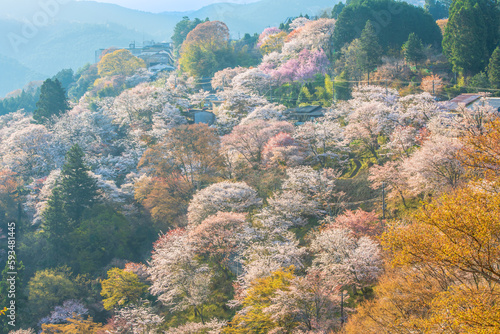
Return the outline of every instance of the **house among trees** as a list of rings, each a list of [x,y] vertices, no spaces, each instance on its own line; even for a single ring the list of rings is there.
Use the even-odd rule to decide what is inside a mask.
[[[124,48],[131,52],[135,56],[144,60],[149,70],[153,72],[159,72],[163,70],[174,70],[174,59],[172,53],[173,48],[171,43],[156,43],[153,41],[144,41],[142,47],[136,47],[135,41],[130,43],[128,48]],[[95,52],[95,57],[96,63],[98,63],[103,53],[107,49],[100,49]]]
[[[187,119],[189,124],[198,124],[203,123],[209,125],[209,126],[214,124],[216,119],[216,117],[214,113],[205,109],[190,109],[183,113],[183,114],[186,118]]]
[[[316,118],[323,117],[325,109],[323,107],[316,105],[311,105],[309,106],[305,106],[293,108],[288,109],[283,112],[284,117],[289,120],[294,120],[299,124],[316,119]]]
[[[500,98],[494,97],[488,97],[483,93],[465,93],[467,94],[462,94],[445,103],[445,106],[448,110],[453,111],[457,110],[459,108],[464,107],[472,109],[477,106],[489,105],[494,108],[498,111],[500,111]]]

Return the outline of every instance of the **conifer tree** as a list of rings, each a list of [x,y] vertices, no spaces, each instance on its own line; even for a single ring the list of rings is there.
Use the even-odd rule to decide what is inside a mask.
[[[360,41],[360,53],[358,61],[362,70],[367,73],[368,77],[368,84],[369,82],[370,71],[371,72],[381,63],[382,49],[378,42],[378,38],[376,34],[373,26],[369,20],[366,24],[361,34]]]
[[[49,244],[52,251],[51,257],[55,263],[59,263],[68,253],[69,244],[68,243],[68,237],[69,233],[74,227],[74,222],[69,220],[64,209],[64,203],[60,187],[54,188],[48,201],[46,209],[43,213],[44,223],[44,230],[48,244]]]
[[[488,70],[488,77],[492,88],[499,89],[500,87],[500,47],[497,47],[494,51],[489,61]]]
[[[410,33],[408,40],[404,44],[402,48],[404,55],[405,61],[416,64],[426,58],[425,57],[423,45],[421,39],[417,37],[415,33]]]
[[[497,44],[499,39],[499,33],[498,29],[499,19],[499,12],[494,1],[490,0],[455,0],[450,7],[449,18],[445,31],[443,41],[443,51],[453,65],[453,70],[467,76],[477,73],[483,70],[487,64],[489,58]]]
[[[37,109],[33,113],[33,119],[40,124],[47,123],[53,116],[57,116],[68,111],[69,110],[69,106],[66,94],[59,80],[55,79],[55,80],[48,79],[41,85],[40,98],[36,105]]]
[[[78,222],[81,217],[84,209],[89,208],[97,202],[98,198],[98,189],[96,179],[89,175],[89,169],[83,161],[84,153],[76,143],[67,153],[65,163],[62,168],[61,177],[61,193],[64,199],[64,210],[68,218]]]

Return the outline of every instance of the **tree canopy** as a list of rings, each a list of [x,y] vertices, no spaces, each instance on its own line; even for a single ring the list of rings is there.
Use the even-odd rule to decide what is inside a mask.
[[[407,39],[409,34],[413,32],[421,39],[423,43],[433,45],[439,48],[442,39],[440,30],[432,16],[423,9],[409,4],[405,2],[399,2],[392,0],[352,0],[341,12],[338,17],[333,34],[334,47],[339,50],[346,44],[359,37],[368,20],[372,22],[376,34],[378,35],[380,44],[384,49],[400,49],[402,45]]]

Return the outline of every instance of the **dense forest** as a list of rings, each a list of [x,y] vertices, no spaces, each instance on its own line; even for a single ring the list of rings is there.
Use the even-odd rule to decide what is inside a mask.
[[[489,97],[500,95],[499,7],[492,0],[427,1],[424,8],[390,0],[351,0],[315,17],[301,16],[233,41],[224,22],[186,17],[177,24],[172,38],[178,69],[152,74],[144,61],[124,49],[107,49],[98,61],[74,72],[67,68],[42,83],[0,101],[0,270],[0,309],[0,332],[13,334],[56,333],[164,333],[168,334],[223,333],[496,333],[500,332],[500,233],[500,122],[497,109],[487,103]],[[462,93],[476,93],[481,103],[455,106],[447,101]],[[317,105],[322,114],[298,119],[297,109]],[[196,112],[213,113],[214,121],[197,121]]]

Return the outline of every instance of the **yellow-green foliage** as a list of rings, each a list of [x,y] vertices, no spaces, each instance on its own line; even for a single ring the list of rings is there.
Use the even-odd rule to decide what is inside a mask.
[[[64,268],[40,270],[35,273],[34,277],[31,278],[28,284],[29,293],[28,298],[29,304],[32,311],[35,315],[40,315],[57,305],[62,303],[65,300],[74,298],[77,294],[77,287],[70,277],[71,275],[68,267],[62,267]]]
[[[102,333],[103,328],[102,324],[93,322],[93,320],[91,317],[86,320],[82,319],[80,316],[75,319],[68,319],[68,322],[63,324],[42,324],[42,334],[73,334],[77,333],[82,334],[91,334]]]
[[[108,279],[102,281],[102,288],[101,295],[104,297],[103,302],[105,310],[110,310],[117,306],[123,306],[129,303],[138,301],[147,291],[147,285],[141,282],[135,273],[126,271],[118,268],[113,268],[108,271]]]
[[[257,279],[253,282],[251,287],[247,292],[246,296],[242,302],[243,306],[247,311],[243,313],[236,314],[231,322],[229,327],[225,329],[224,333],[236,334],[243,333],[267,333],[278,327],[291,329],[297,325],[291,321],[284,324],[278,324],[271,319],[271,314],[264,312],[264,310],[271,305],[273,298],[278,290],[286,291],[290,285],[290,282],[294,279],[293,266],[288,269],[283,270],[281,269],[274,272],[268,277]]]
[[[120,49],[106,55],[102,58],[98,64],[98,74],[102,77],[118,75],[131,76],[137,69],[146,67],[145,61],[141,59],[132,55],[130,51],[124,49]]]
[[[266,40],[260,47],[261,53],[264,55],[268,54],[272,52],[281,52],[283,46],[286,38],[287,36],[286,32],[280,32],[280,33],[273,35],[269,36]]]

